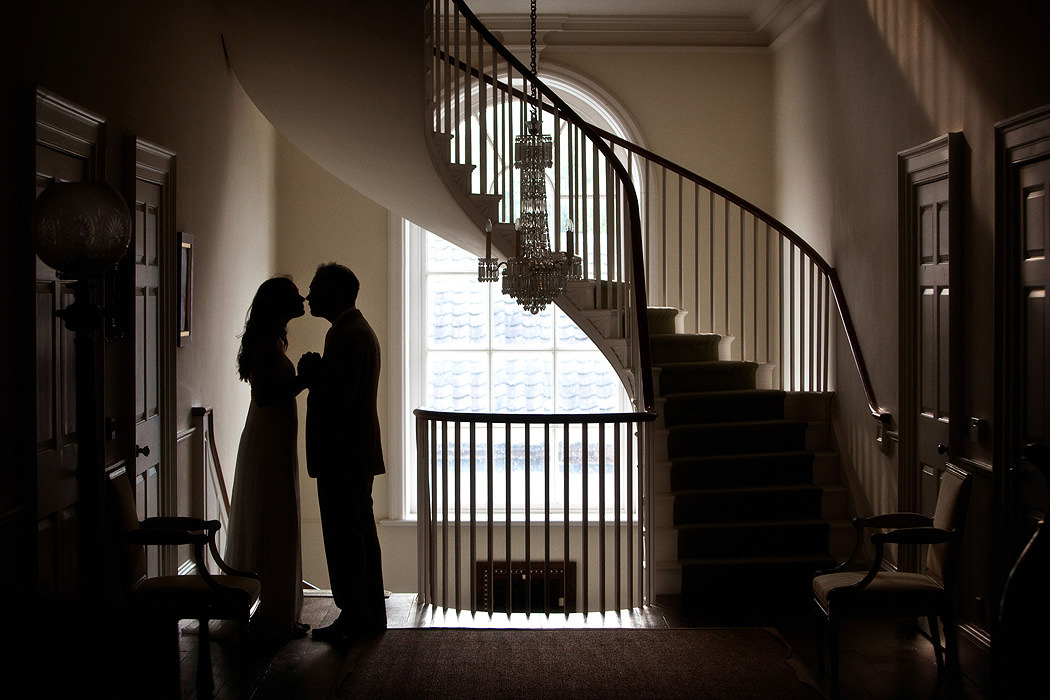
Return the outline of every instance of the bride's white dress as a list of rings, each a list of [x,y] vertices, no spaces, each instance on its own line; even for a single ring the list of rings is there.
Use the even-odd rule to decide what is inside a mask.
[[[302,596],[299,483],[297,451],[298,426],[294,367],[275,340],[274,347],[257,347],[251,370],[252,399],[238,449],[226,548],[224,558],[234,568],[259,573],[262,586],[260,604],[252,620],[253,630],[267,637],[284,637],[291,633],[300,619]]]

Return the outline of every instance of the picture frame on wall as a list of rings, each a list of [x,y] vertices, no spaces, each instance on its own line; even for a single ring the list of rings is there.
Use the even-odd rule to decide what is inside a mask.
[[[191,339],[193,315],[193,285],[194,247],[193,236],[185,232],[178,232],[178,246],[177,265],[179,297],[178,303],[177,336],[177,342],[180,347],[189,343]]]

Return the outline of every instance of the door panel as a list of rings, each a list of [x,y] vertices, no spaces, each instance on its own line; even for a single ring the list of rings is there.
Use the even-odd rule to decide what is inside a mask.
[[[959,303],[958,295],[952,293],[952,263],[958,264],[958,192],[961,174],[955,164],[960,161],[961,134],[950,134],[899,154],[899,207],[901,383],[901,444],[899,470],[899,507],[903,510],[916,510],[932,514],[941,475],[951,457],[953,387],[954,379],[952,314]],[[904,551],[901,564],[909,568],[917,562],[916,553]]]
[[[174,291],[175,240],[174,231],[174,154],[130,136],[126,144],[129,162],[133,162],[134,180],[127,185],[127,192],[132,192],[134,228],[132,251],[134,266],[133,327],[135,360],[133,374],[136,457],[134,472],[135,489],[140,518],[176,514],[175,486],[179,476],[176,472],[174,416],[174,349],[176,342],[174,321],[176,302]],[[171,553],[150,553],[148,565],[151,574],[171,572],[177,567],[177,557]]]
[[[78,512],[75,350],[72,334],[55,314],[73,301],[70,280],[60,280],[55,271],[35,258],[35,413],[37,545],[37,584],[39,592],[46,596],[67,598],[77,595],[79,579]],[[100,180],[103,172],[100,144],[103,138],[104,121],[97,117],[42,90],[36,93],[36,140],[34,156],[36,196],[54,181]]]
[[[158,317],[159,309],[159,296],[158,219],[160,208],[160,186],[139,180],[136,187],[135,220],[135,282],[134,305],[135,369],[135,428],[137,455],[135,471],[135,479],[140,482],[150,470],[160,473],[161,441],[161,413],[159,401],[159,384],[158,347],[160,342]],[[140,494],[146,499],[139,501],[140,508],[147,507],[155,510],[160,499],[159,489],[151,488]],[[152,485],[157,486],[156,480],[151,480]]]
[[[1050,105],[996,125],[996,263],[996,394],[998,421],[995,431],[996,538],[999,544],[993,570],[997,592],[1004,593],[1002,615],[993,634],[998,652],[993,670],[1005,692],[1018,688],[1022,691],[1043,680],[1040,665],[1045,659],[1045,645],[1032,644],[1050,622],[1050,608],[1046,600],[1045,562],[1039,560],[1046,550],[1037,543],[1028,552],[1028,560],[1010,573],[1040,520],[1047,516],[1049,494],[1045,477],[1025,456],[1039,459],[1026,446],[1050,444],[1050,306],[1047,302],[1050,273],[1047,257],[1050,241]],[[1045,525],[1040,538],[1047,536]]]
[[[950,427],[950,267],[949,186],[946,177],[917,186],[915,192],[919,213],[918,219],[919,239],[922,243],[917,271],[919,300],[918,321],[918,360],[920,389],[916,431],[919,468],[925,473],[938,477],[945,467]],[[923,481],[923,502],[935,501],[926,491],[926,484],[936,484],[938,479]]]
[[[1019,172],[1020,191],[1019,196],[1022,247],[1020,259],[1021,337],[1019,348],[1023,376],[1019,386],[1020,425],[1022,429],[1017,446],[1019,450],[1031,443],[1050,444],[1050,421],[1048,417],[1050,394],[1048,365],[1050,361],[1050,310],[1047,303],[1047,291],[1050,286],[1050,267],[1046,255],[1050,242],[1050,158],[1023,165]],[[1042,475],[1030,465],[1024,464],[1019,473],[1019,511],[1023,519],[1020,536],[1023,540],[1031,533],[1037,522],[1046,516],[1048,504],[1048,487]]]

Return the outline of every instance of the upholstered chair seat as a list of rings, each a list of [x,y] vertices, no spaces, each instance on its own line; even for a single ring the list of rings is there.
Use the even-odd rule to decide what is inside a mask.
[[[812,584],[813,600],[822,624],[817,637],[820,669],[824,669],[823,639],[826,628],[829,636],[832,693],[838,695],[838,637],[840,620],[846,618],[892,617],[926,618],[939,668],[950,668],[953,680],[958,670],[952,587],[971,486],[971,476],[949,464],[941,477],[935,513],[932,517],[917,513],[893,513],[853,519],[856,541],[852,555],[833,569],[816,573]],[[885,545],[926,547],[926,558],[922,572],[895,571],[884,566]],[[864,532],[872,531],[868,540],[874,547],[874,555],[869,566],[863,570],[853,569],[864,548]],[[942,650],[938,619],[943,629],[945,644]]]

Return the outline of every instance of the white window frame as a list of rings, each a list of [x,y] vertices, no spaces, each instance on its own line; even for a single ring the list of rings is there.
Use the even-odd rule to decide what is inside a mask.
[[[419,303],[417,287],[425,272],[422,256],[413,254],[414,247],[411,242],[413,224],[390,211],[388,223],[389,236],[388,263],[388,313],[391,320],[388,336],[389,350],[385,355],[385,371],[389,381],[388,404],[387,475],[388,479],[389,521],[415,522],[416,483],[415,422],[413,410],[423,404],[426,364],[421,352],[421,344],[413,339],[425,338],[425,303]],[[641,131],[632,117],[611,94],[597,83],[570,69],[548,64],[540,72],[540,77],[572,105],[584,118],[596,123],[604,122],[608,130],[644,147]]]

